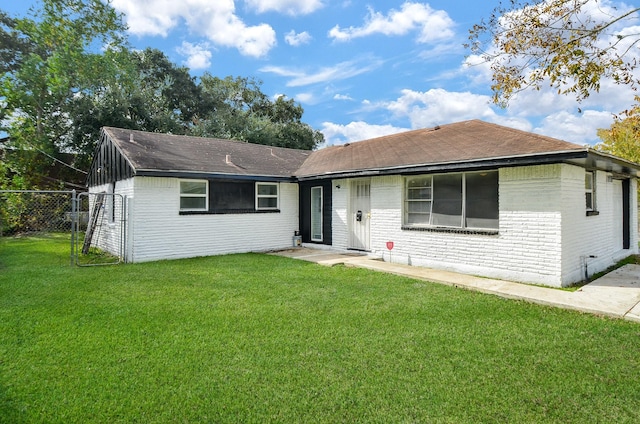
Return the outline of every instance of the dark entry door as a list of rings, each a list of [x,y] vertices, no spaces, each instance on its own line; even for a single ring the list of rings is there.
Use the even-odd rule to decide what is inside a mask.
[[[299,183],[300,192],[299,217],[301,235],[303,243],[315,243],[328,245],[332,245],[332,230],[331,226],[332,216],[332,182],[329,180],[319,180],[317,181],[307,181]]]

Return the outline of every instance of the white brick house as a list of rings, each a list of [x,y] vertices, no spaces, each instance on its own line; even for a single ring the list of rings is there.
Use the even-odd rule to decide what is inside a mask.
[[[478,121],[470,121],[424,130],[419,130],[308,152],[220,140],[170,136],[105,127],[89,178],[91,192],[112,191],[125,195],[128,206],[126,259],[132,262],[161,259],[290,248],[294,231],[299,231],[305,245],[364,251],[373,256],[400,263],[438,268],[488,277],[565,287],[605,268],[628,255],[638,253],[637,210],[637,180],[640,166],[575,144]],[[387,242],[393,242],[393,251],[387,250]]]

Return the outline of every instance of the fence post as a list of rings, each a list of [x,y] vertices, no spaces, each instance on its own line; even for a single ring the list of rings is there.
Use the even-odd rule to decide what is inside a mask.
[[[70,255],[70,264],[72,267],[75,263],[75,243],[76,233],[78,230],[78,225],[79,215],[77,205],[76,189],[73,189],[71,199],[71,237],[70,246],[71,250]]]

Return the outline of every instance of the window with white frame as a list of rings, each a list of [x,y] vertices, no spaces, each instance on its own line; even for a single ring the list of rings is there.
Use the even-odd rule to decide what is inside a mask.
[[[259,181],[256,185],[256,201],[255,205],[257,210],[277,210],[279,206],[279,202],[278,189],[279,185],[276,183],[260,183]]]
[[[180,180],[180,211],[208,211],[208,182],[205,180]]]
[[[595,187],[595,172],[591,171],[585,171],[585,189],[586,211],[596,211],[596,201],[595,194],[596,196]]]
[[[470,173],[457,173],[415,176],[406,178],[404,208],[404,226],[410,228],[443,228],[486,229],[498,229],[498,171],[482,171]]]
[[[405,205],[405,217],[404,224],[409,226],[414,225],[429,225],[431,221],[431,210],[432,200],[431,191],[432,177],[428,176],[426,177],[415,177],[407,178],[406,182]]]

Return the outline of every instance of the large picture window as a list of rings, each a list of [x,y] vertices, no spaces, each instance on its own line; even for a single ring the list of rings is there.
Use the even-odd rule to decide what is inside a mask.
[[[233,181],[215,180],[210,183],[211,199],[211,211],[219,213],[240,213],[254,210],[254,189],[255,183],[251,181]]]
[[[438,175],[407,177],[405,188],[404,223],[406,227],[426,228],[435,227],[477,229],[498,229],[498,171],[484,171],[482,172],[442,174]]]

